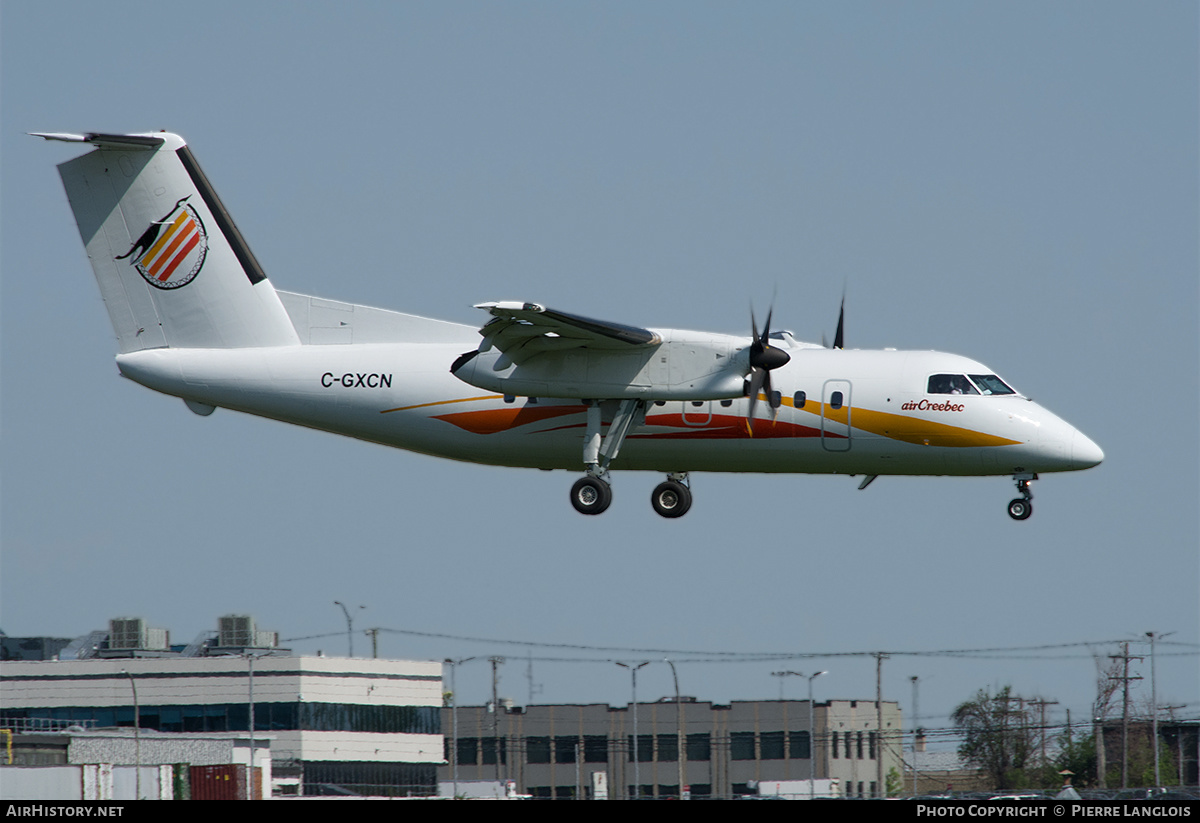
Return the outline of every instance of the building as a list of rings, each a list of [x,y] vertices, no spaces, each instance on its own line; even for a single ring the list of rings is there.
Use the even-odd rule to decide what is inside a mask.
[[[254,731],[270,735],[276,782],[293,780],[303,794],[433,795],[437,788],[437,767],[442,761],[443,745],[440,728],[441,664],[437,662],[298,656],[268,647],[235,646],[216,637],[175,650],[151,632],[153,649],[115,648],[111,640],[118,633],[93,632],[84,643],[75,643],[76,659],[53,661],[4,661],[0,666],[0,715],[9,727],[39,719],[67,721],[94,728],[134,726],[136,704],[139,728],[167,732],[249,732],[252,716]],[[243,636],[255,643],[264,639],[263,633],[251,631]]]
[[[253,742],[247,732],[160,732],[149,729],[120,728],[88,729],[75,722],[38,719],[23,721],[5,718],[5,731],[9,732],[7,758],[0,763],[17,768],[3,770],[0,785],[0,801],[53,800],[109,800],[211,798],[244,799],[249,784],[254,797],[259,799],[273,782],[270,746],[272,735],[258,731]],[[253,778],[249,768],[252,741],[254,752]]]
[[[753,793],[757,781],[837,778],[842,795],[857,797],[882,796],[879,774],[900,773],[901,712],[897,702],[883,702],[883,729],[880,735],[875,701],[834,700],[813,705],[815,736],[810,732],[808,701],[735,701],[725,705],[686,699],[637,704],[637,744],[635,748],[633,706],[613,707],[604,704],[505,706],[496,714],[487,706],[458,707],[441,710],[447,763],[439,769],[439,780],[450,783],[454,779],[456,757],[458,780],[514,780],[518,792],[540,798],[580,798],[679,797],[681,783],[691,798],[724,798]]]

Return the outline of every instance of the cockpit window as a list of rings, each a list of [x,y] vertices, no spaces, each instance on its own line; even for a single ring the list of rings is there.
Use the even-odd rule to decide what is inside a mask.
[[[995,374],[979,375],[973,374],[969,377],[979,388],[982,394],[987,395],[1015,394],[1016,392],[1008,386],[999,378]]]
[[[934,394],[973,395],[980,393],[963,374],[940,374],[930,376],[927,387],[927,393]]]

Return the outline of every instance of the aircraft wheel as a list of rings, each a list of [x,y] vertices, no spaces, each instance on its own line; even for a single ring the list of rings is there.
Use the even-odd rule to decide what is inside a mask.
[[[1015,498],[1008,505],[1008,514],[1015,520],[1021,521],[1029,518],[1032,513],[1032,505],[1030,501],[1023,498]]]
[[[586,476],[575,482],[571,490],[571,501],[575,509],[582,514],[595,515],[603,512],[611,505],[612,495],[611,488],[607,482],[599,478]]]
[[[675,518],[680,517],[687,513],[692,503],[692,498],[689,488],[674,480],[667,480],[656,487],[652,495],[652,505],[656,513],[667,518]]]

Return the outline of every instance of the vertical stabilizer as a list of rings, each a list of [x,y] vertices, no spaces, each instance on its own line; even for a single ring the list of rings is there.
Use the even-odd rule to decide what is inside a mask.
[[[233,348],[299,345],[297,334],[279,298],[181,137],[171,133],[144,135],[38,134],[44,138],[91,144],[95,150],[58,167],[88,255],[123,353],[152,348]]]

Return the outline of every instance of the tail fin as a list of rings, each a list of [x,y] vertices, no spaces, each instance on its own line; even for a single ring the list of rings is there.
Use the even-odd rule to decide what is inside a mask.
[[[283,305],[187,147],[178,135],[160,133],[147,135],[36,134],[44,138],[91,144],[97,150],[58,166],[66,192],[123,353],[151,348],[232,348],[299,345],[299,339]]]

